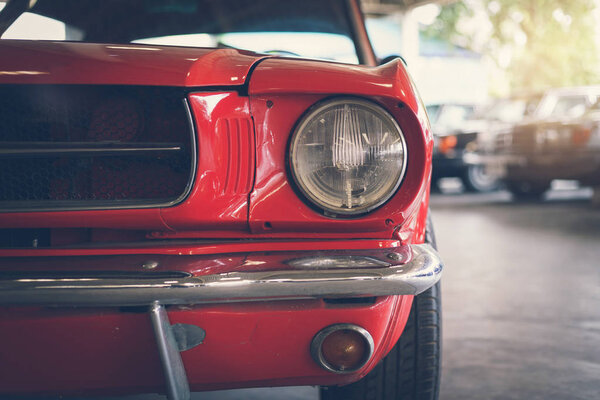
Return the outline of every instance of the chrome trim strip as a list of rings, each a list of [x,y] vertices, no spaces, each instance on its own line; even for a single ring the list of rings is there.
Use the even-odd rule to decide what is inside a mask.
[[[358,256],[352,255],[348,256],[340,255],[333,255],[329,256],[312,256],[296,258],[286,261],[287,264],[297,269],[306,269],[310,270],[342,268],[351,266],[344,263],[353,264],[357,268],[387,267],[393,265],[392,264],[374,257],[366,256]],[[359,263],[361,262],[365,265],[358,266],[354,263]]]
[[[153,154],[157,152],[178,152],[184,149],[181,144],[169,143],[134,143],[100,142],[89,143],[83,142],[69,142],[65,143],[51,142],[25,142],[13,143],[5,142],[0,150],[0,158],[17,157],[59,156],[74,157],[103,156],[117,156],[132,153],[136,155],[147,154]]]
[[[186,113],[189,131],[191,135],[190,148],[190,155],[191,159],[190,170],[190,174],[187,186],[181,196],[168,204],[163,205],[163,207],[171,207],[184,202],[191,193],[196,179],[199,160],[199,146],[198,144],[200,139],[199,135],[200,133],[196,131],[196,126],[194,116],[187,97],[185,97],[182,102]]]
[[[351,324],[335,324],[327,327],[318,332],[313,339],[311,343],[311,354],[314,360],[325,370],[339,374],[343,374],[355,372],[363,368],[370,359],[374,351],[374,340],[367,330],[357,325]],[[335,368],[324,359],[322,352],[322,342],[332,333],[339,330],[352,330],[358,332],[363,338],[368,346],[368,350],[358,366],[352,369],[346,369],[344,370]]]
[[[24,280],[14,276],[8,279],[0,279],[0,304],[39,304],[53,306],[131,306],[150,305],[157,301],[164,305],[266,300],[281,300],[295,298],[351,297],[397,295],[416,295],[428,289],[440,279],[443,267],[439,254],[428,244],[406,246],[410,254],[407,262],[402,261],[386,267],[354,268],[345,268],[341,265],[331,269],[309,270],[287,269],[231,272],[210,275],[175,278],[143,278],[143,271],[139,278],[108,278],[88,276],[79,278],[71,276],[67,279],[28,276]],[[347,251],[349,256],[361,255],[361,250]],[[386,249],[388,254],[394,249]]]
[[[170,400],[186,400],[190,399],[190,391],[186,373],[176,340],[175,340],[167,313],[164,306],[158,303],[153,303],[150,308],[150,316],[155,336],[163,370],[167,392],[167,398]]]

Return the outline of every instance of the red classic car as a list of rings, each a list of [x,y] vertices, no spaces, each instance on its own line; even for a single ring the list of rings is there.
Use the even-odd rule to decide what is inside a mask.
[[[126,0],[94,2],[75,0],[12,0],[3,5],[0,24],[0,188],[0,393],[6,396],[30,394],[52,395],[166,393],[170,399],[185,399],[193,391],[252,386],[321,385],[323,399],[436,399],[439,385],[441,260],[435,248],[428,207],[433,141],[426,113],[403,63],[398,59],[379,66],[369,43],[357,1]],[[27,18],[43,34],[21,29]]]

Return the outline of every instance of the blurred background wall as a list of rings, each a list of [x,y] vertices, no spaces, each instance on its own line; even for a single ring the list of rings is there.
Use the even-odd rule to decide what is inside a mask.
[[[538,92],[554,87],[591,85],[600,83],[600,0],[463,0],[459,1],[363,0],[363,8],[368,18],[367,26],[377,54],[381,58],[394,54],[403,55],[426,103],[482,103],[489,97],[505,97],[517,94]]]

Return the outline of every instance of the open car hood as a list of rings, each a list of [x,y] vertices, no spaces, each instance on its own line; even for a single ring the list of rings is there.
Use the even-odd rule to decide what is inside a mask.
[[[0,84],[26,83],[37,84],[87,84],[177,86],[199,87],[206,86],[232,86],[243,85],[253,64],[262,57],[253,53],[234,49],[216,49],[124,44],[105,44],[66,42],[10,40],[0,40]]]

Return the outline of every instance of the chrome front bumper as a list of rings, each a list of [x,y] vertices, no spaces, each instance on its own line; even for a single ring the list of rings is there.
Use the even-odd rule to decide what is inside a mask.
[[[268,301],[307,298],[350,297],[396,295],[417,295],[432,286],[440,279],[443,265],[437,252],[430,245],[407,245],[394,248],[379,248],[374,250],[308,251],[278,254],[280,261],[269,263],[269,256],[263,256],[262,261],[248,262],[248,258],[241,264],[226,270],[233,271],[196,276],[186,272],[177,272],[175,266],[182,256],[170,256],[168,261],[177,261],[163,272],[144,271],[112,272],[103,267],[87,273],[64,272],[64,267],[55,272],[26,270],[27,262],[9,261],[11,272],[0,272],[0,305],[89,306],[147,306],[150,317],[165,378],[165,390],[169,400],[187,400],[191,396],[185,368],[180,354],[182,350],[169,319],[165,306],[179,304],[217,303],[221,302]],[[233,259],[223,255],[210,259],[215,265]],[[79,265],[78,272],[84,266],[93,268],[103,261],[96,259],[89,265]],[[188,261],[196,263],[202,260],[192,257]],[[70,266],[73,260],[65,260],[66,266]],[[185,336],[184,343],[194,342]],[[311,260],[304,264],[298,260]],[[258,264],[260,269],[251,269]],[[198,331],[196,326],[187,326]]]
[[[252,271],[227,272],[209,275],[193,276],[185,273],[163,274],[145,272],[129,273],[122,277],[100,272],[91,274],[71,275],[28,274],[11,273],[0,277],[0,305],[90,306],[133,306],[150,305],[157,302],[164,305],[267,300],[280,300],[294,298],[350,297],[396,295],[416,295],[428,289],[440,279],[443,265],[438,253],[429,245],[408,245],[395,249],[379,249],[369,251],[367,258],[376,260],[375,266],[356,268],[352,262],[363,255],[360,250],[348,250],[341,256],[336,256],[334,265],[329,264],[326,268],[300,268],[287,265],[283,268]],[[327,254],[306,252],[305,256],[328,258]]]

